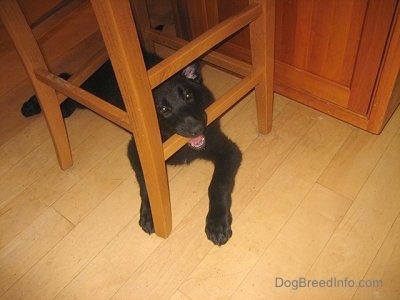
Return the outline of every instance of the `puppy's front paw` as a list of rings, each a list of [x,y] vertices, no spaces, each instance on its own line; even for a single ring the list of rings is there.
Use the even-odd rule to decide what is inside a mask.
[[[227,217],[211,218],[207,217],[206,226],[205,231],[208,239],[210,240],[216,245],[220,246],[226,243],[232,235],[231,224],[231,218]]]
[[[139,224],[145,233],[151,234],[155,232],[151,212],[148,210],[141,210],[140,215]]]

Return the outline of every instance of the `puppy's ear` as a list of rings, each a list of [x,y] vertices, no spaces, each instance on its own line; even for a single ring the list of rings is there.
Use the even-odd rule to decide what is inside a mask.
[[[202,83],[203,80],[201,74],[199,61],[198,63],[197,61],[193,63],[184,68],[181,72],[181,74],[185,77],[194,81],[198,83]]]

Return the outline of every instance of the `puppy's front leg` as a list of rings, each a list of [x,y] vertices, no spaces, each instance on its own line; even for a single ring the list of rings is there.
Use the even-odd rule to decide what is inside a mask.
[[[222,245],[226,243],[232,235],[231,225],[232,221],[232,216],[230,211],[232,199],[231,198],[231,194],[233,190],[236,174],[241,162],[242,155],[236,144],[226,138],[226,141],[218,151],[213,153],[216,155],[212,160],[214,162],[215,168],[209,188],[209,211],[206,220],[206,227],[205,229],[208,239],[217,245]]]
[[[140,161],[134,141],[130,141],[128,147],[128,156],[132,166],[135,172],[136,176],[140,189],[141,202],[139,224],[146,233],[150,234],[155,232],[152,217],[151,209],[144,177],[143,172]]]

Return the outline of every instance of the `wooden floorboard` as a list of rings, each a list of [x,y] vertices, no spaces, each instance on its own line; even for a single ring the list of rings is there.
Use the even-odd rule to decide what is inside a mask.
[[[138,225],[139,192],[135,177],[126,156],[126,147],[130,137],[126,132],[88,110],[79,110],[66,120],[74,156],[74,166],[66,171],[60,171],[42,115],[35,117],[19,129],[0,137],[0,267],[0,299],[295,299],[398,299],[400,292],[400,196],[398,185],[400,174],[400,111],[397,111],[381,135],[373,135],[275,94],[273,131],[267,135],[260,135],[256,129],[254,94],[250,95],[226,114],[221,121],[224,132],[238,144],[243,153],[243,162],[237,176],[233,197],[233,236],[226,246],[217,247],[207,240],[204,231],[208,202],[207,189],[213,170],[211,163],[198,160],[189,166],[168,167],[173,215],[173,232],[166,240],[142,232]],[[333,278],[337,280],[381,280],[384,286],[367,288],[355,287],[293,287],[299,278],[322,280]],[[237,79],[207,66],[204,71],[206,83],[217,96]],[[292,286],[278,287],[280,278]],[[16,111],[5,118],[12,118],[20,112]]]

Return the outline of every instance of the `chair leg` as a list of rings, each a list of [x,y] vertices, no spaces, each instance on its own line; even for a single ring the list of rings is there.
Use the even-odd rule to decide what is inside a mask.
[[[270,132],[272,128],[273,96],[274,55],[275,6],[275,0],[254,0],[253,2],[259,3],[262,7],[262,15],[255,21],[250,24],[250,36],[252,59],[252,63],[255,68],[261,68],[264,74],[262,80],[255,88],[256,103],[257,109],[258,126],[259,132],[266,134]]]
[[[23,63],[34,88],[40,104],[52,138],[59,164],[62,169],[68,169],[72,164],[72,157],[67,133],[63,117],[61,113],[59,104],[55,90],[40,82],[36,77],[35,70],[40,69],[48,69],[39,47],[25,18],[16,0],[2,0],[0,3],[0,16],[4,25],[8,32]]]
[[[39,84],[41,85],[36,87],[36,94],[38,98],[48,127],[50,132],[55,149],[58,161],[61,169],[65,170],[69,168],[73,165],[73,161],[72,156],[68,135],[63,117],[60,109],[60,105],[56,94],[54,90],[45,85],[41,83]]]
[[[94,11],[119,84],[126,108],[142,166],[151,208],[156,234],[162,237],[167,237],[171,231],[172,227],[171,210],[169,198],[169,188],[161,138],[152,94],[147,74],[136,29],[134,25],[131,9],[128,0],[91,0]]]

